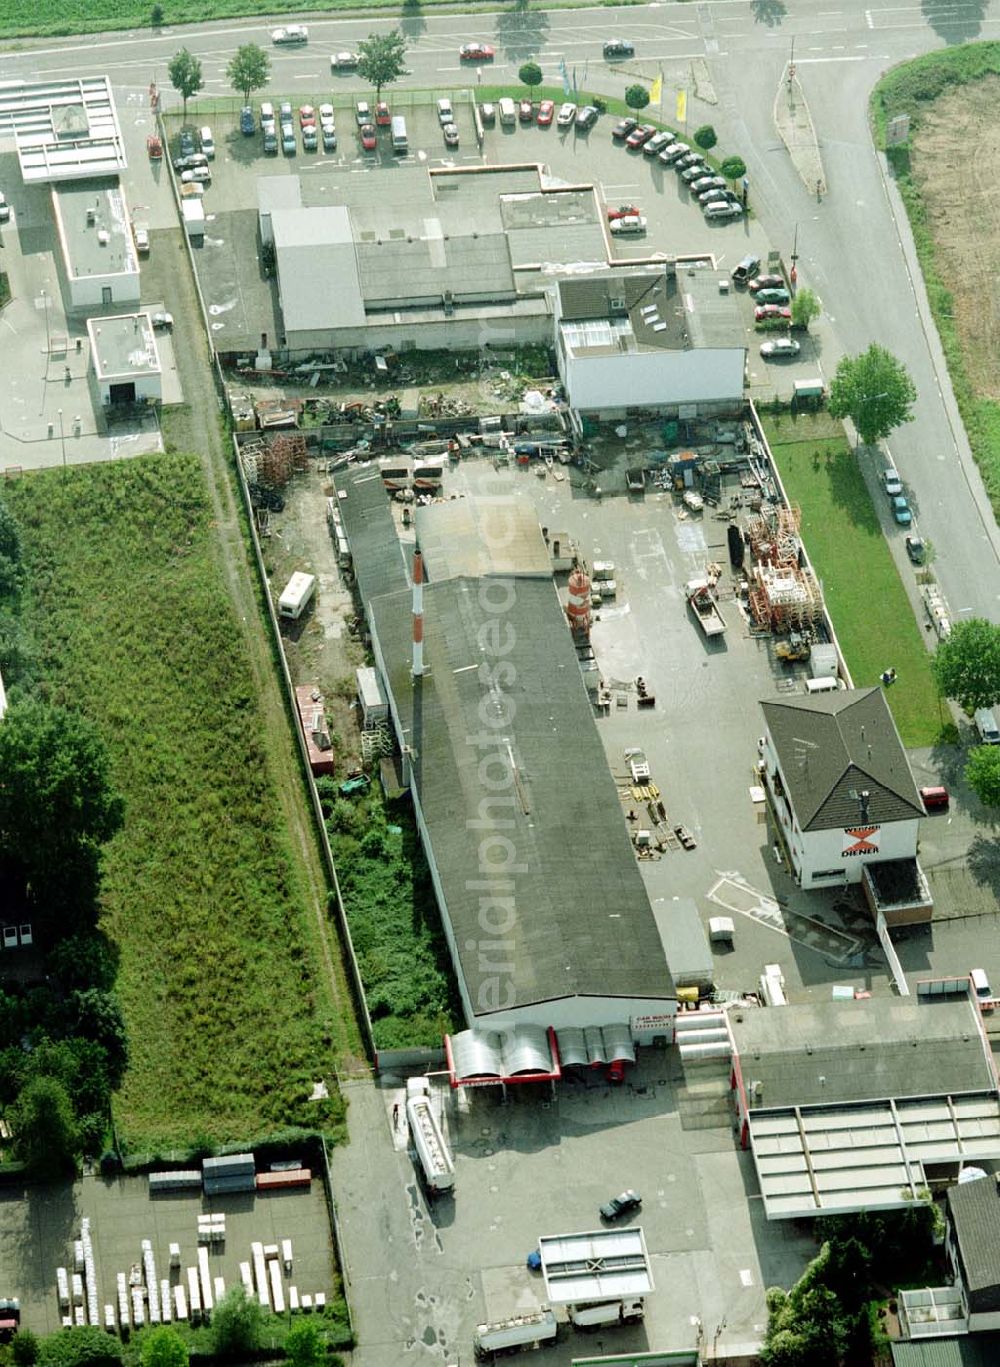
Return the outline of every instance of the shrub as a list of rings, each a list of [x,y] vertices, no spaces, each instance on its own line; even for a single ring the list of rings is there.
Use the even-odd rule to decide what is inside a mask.
[[[528,61],[520,67],[518,75],[521,82],[530,88],[540,85],[543,79],[543,73],[541,68],[537,63]]]
[[[694,132],[693,139],[694,143],[705,151],[716,145],[717,141],[717,133],[711,125],[702,125]]]
[[[40,1346],[38,1337],[29,1329],[21,1328],[13,1339],[11,1347],[11,1354],[14,1367],[33,1367],[37,1360]]]
[[[746,175],[746,165],[742,158],[738,156],[731,156],[723,161],[721,167],[721,174],[728,180],[734,181],[740,179]]]
[[[641,84],[633,84],[625,90],[625,101],[629,108],[638,111],[647,107],[650,102],[649,90]]]
[[[212,1336],[214,1349],[217,1355],[224,1357],[235,1357],[254,1352],[259,1347],[263,1324],[263,1312],[258,1302],[249,1298],[244,1287],[239,1285],[233,1287],[216,1307],[212,1324]]]
[[[123,1359],[121,1343],[97,1326],[77,1326],[63,1329],[43,1340],[37,1357],[38,1367],[121,1367]]]

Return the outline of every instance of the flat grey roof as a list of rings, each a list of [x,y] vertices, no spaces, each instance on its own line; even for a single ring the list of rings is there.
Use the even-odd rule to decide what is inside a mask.
[[[62,242],[65,268],[70,277],[79,279],[138,272],[138,263],[123,193],[116,180],[81,180],[53,186],[52,195]]]
[[[412,746],[412,789],[421,810],[473,1016],[579,995],[667,1000],[675,995],[645,887],[635,859],[560,602],[550,579],[482,580],[462,577],[424,587],[424,653],[428,672],[416,684],[411,675],[411,604],[409,591],[376,598],[369,604],[369,622],[405,744]],[[502,973],[483,936],[484,877],[501,900],[486,919],[502,926]],[[488,646],[496,631],[514,643],[506,657],[514,678],[490,679]],[[491,862],[505,852],[517,866],[508,880]],[[482,830],[503,832],[487,840]]]
[[[26,184],[53,182],[118,174],[128,166],[111,85],[108,76],[88,76],[47,81],[19,80],[0,82],[0,132],[13,131],[23,180]]]
[[[692,345],[705,348],[729,348],[743,344],[744,326],[728,273],[711,270],[704,265],[677,263],[676,290],[685,312]],[[722,281],[727,288],[720,291]]]
[[[453,500],[418,508],[415,515],[416,529],[429,582],[436,582],[455,577],[497,574],[537,575],[551,580],[552,564],[533,505],[526,498],[505,496],[494,500],[483,498]]]
[[[507,240],[502,233],[462,233],[453,225],[439,219],[425,219],[408,233],[399,228],[397,237],[389,237],[384,233],[370,241],[360,234],[356,242],[362,293],[367,304],[403,306],[407,300],[442,296],[448,292],[455,296],[513,296],[515,291]]]
[[[955,1092],[989,1090],[995,1086],[974,1004],[964,995],[956,999],[915,997],[812,1003],[740,1011],[730,1016],[731,1030],[746,1081],[752,1078],[760,1084],[756,1098],[747,1093],[751,1109],[820,1105]]]
[[[134,378],[139,375],[160,373],[161,367],[154,333],[148,313],[89,319],[87,324],[95,370],[99,379]]]
[[[552,1304],[568,1304],[649,1294],[655,1287],[642,1229],[637,1227],[619,1229],[540,1237],[538,1245],[547,1301]]]
[[[271,213],[282,312],[286,331],[305,331],[362,326],[365,319],[358,266],[348,210],[341,205],[324,208],[274,209]]]
[[[874,687],[760,702],[781,768],[781,773],[801,829],[811,831],[844,828],[863,822],[879,825],[895,821],[923,818],[924,811],[904,750],[882,690]],[[869,794],[862,805],[861,793]]]

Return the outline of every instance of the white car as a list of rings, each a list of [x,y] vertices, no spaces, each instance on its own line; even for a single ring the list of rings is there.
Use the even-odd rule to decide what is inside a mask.
[[[635,215],[628,215],[612,220],[609,224],[609,230],[615,235],[629,235],[642,234],[646,232],[647,222],[645,216]]]
[[[368,102],[359,100],[355,102],[356,120],[359,127],[364,125],[373,123],[373,119],[371,109]]]
[[[885,493],[890,497],[894,497],[903,493],[903,486],[898,473],[894,467],[890,466],[882,471],[881,478]]]
[[[318,108],[318,115],[320,126],[325,128],[328,124],[332,128],[335,123],[334,109],[332,104],[328,103],[323,103]]]
[[[211,171],[209,167],[205,166],[198,166],[181,173],[181,180],[182,184],[188,184],[198,182],[204,183],[211,180]]]
[[[556,122],[558,127],[572,127],[575,122],[577,107],[575,104],[567,102],[561,105],[557,116]]]
[[[800,343],[792,338],[783,337],[761,343],[760,350],[761,356],[766,359],[777,359],[790,358],[798,355],[800,351]]]
[[[331,70],[336,71],[346,71],[355,70],[358,65],[358,54],[350,51],[344,51],[331,56]]]
[[[437,110],[439,121],[442,127],[445,125],[454,123],[454,114],[450,100],[446,98],[437,99]]]
[[[278,28],[272,31],[271,36],[272,43],[279,45],[303,44],[308,42],[308,30],[307,26],[294,24]]]
[[[0,223],[5,223],[10,220],[11,208],[7,202],[3,193],[0,191]]]
[[[143,224],[133,223],[133,235],[137,252],[141,254],[148,254],[150,247],[148,227]]]

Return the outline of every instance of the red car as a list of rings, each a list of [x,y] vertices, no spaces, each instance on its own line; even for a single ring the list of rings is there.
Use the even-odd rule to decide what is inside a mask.
[[[553,122],[555,106],[553,100],[542,100],[539,105],[537,113],[537,122],[539,126],[549,126]]]
[[[621,218],[641,215],[641,210],[638,206],[632,205],[621,205],[616,208],[608,208],[607,213],[607,217],[609,221],[614,221]]]
[[[304,128],[307,126],[316,126],[316,119],[315,110],[313,106],[307,104],[299,107],[299,113],[300,127]]]
[[[754,311],[755,322],[760,322],[774,320],[791,320],[791,308],[772,304],[757,306]]]
[[[459,56],[461,61],[488,61],[493,59],[495,55],[495,48],[484,43],[473,42],[463,45],[459,50]]]
[[[391,116],[390,109],[387,103],[383,101],[376,104],[375,111],[375,122],[378,127],[386,127],[391,126]]]
[[[628,136],[625,143],[626,147],[634,150],[643,146],[653,135],[656,131],[655,127],[651,125],[640,125],[631,132]]]
[[[757,293],[760,289],[777,288],[785,288],[785,280],[781,275],[775,274],[770,274],[757,277],[749,282],[748,288],[751,293]]]
[[[360,126],[359,130],[362,148],[367,151],[375,150],[377,146],[377,134],[375,125],[367,123]]]
[[[529,99],[522,99],[519,103],[519,121],[526,124],[534,121],[534,107],[533,102]]]

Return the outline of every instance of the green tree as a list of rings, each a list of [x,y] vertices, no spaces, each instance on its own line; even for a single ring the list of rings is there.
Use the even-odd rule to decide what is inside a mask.
[[[989,745],[980,745],[973,749],[965,769],[965,778],[972,790],[984,805],[991,807],[1000,807],[1000,747]]]
[[[383,87],[391,84],[406,74],[405,61],[405,39],[397,29],[384,34],[373,33],[358,43],[358,71],[362,79],[375,87],[376,99],[380,98]]]
[[[0,597],[18,592],[20,586],[21,548],[20,530],[16,520],[5,503],[0,499]]]
[[[726,179],[732,181],[739,180],[745,176],[747,169],[744,161],[741,157],[733,155],[727,158],[721,163],[721,175]]]
[[[702,125],[695,132],[693,136],[693,142],[704,150],[708,150],[717,144],[717,135],[713,126],[709,125]]]
[[[948,637],[940,642],[932,659],[932,668],[938,688],[944,696],[957,702],[969,714],[982,707],[991,707],[1000,697],[1000,626],[981,618],[969,618],[954,624]]]
[[[74,1167],[78,1142],[77,1128],[70,1099],[65,1086],[55,1078],[40,1076],[28,1082],[19,1095],[11,1114],[11,1127],[15,1152],[33,1176],[50,1178],[62,1175]]]
[[[164,21],[164,10],[162,4],[154,4],[151,11],[150,20],[151,27],[157,28],[162,26]]]
[[[41,1344],[38,1359],[39,1367],[122,1367],[122,1348],[120,1340],[111,1336],[98,1326],[75,1326],[70,1328],[65,1328],[45,1338]]]
[[[38,1337],[29,1328],[20,1328],[13,1340],[11,1346],[11,1355],[14,1367],[33,1367],[37,1360],[40,1346]]]
[[[518,77],[521,82],[530,88],[535,87],[541,84],[543,79],[543,73],[541,68],[536,62],[528,61],[519,68]]]
[[[821,304],[815,292],[806,286],[797,291],[791,302],[791,319],[793,326],[805,329],[821,314]]]
[[[201,62],[185,48],[181,48],[169,61],[167,70],[172,86],[182,96],[182,117],[186,122],[186,109],[188,100],[201,90],[204,85]]]
[[[625,101],[628,107],[634,110],[639,111],[646,108],[650,102],[650,94],[648,88],[638,83],[629,86],[625,92]]]
[[[22,869],[30,886],[47,887],[67,877],[90,859],[122,824],[122,800],[112,791],[108,753],[95,727],[79,714],[31,698],[12,703],[0,728],[0,855]]]
[[[106,1055],[108,1079],[112,1088],[118,1086],[124,1074],[128,1059],[128,1041],[124,1018],[118,997],[95,987],[72,993],[70,1006],[74,1013],[73,1033],[99,1045]]]
[[[288,1367],[322,1367],[327,1360],[327,1350],[325,1341],[314,1319],[306,1319],[295,1322],[285,1338],[285,1353]]]
[[[233,88],[242,94],[244,103],[249,103],[252,92],[262,89],[267,85],[270,75],[270,60],[266,52],[258,45],[253,42],[239,46],[227,67],[226,76]]]
[[[257,1300],[249,1298],[244,1287],[240,1284],[232,1288],[215,1308],[212,1324],[212,1339],[215,1352],[222,1357],[235,1357],[254,1351],[259,1347],[263,1325],[263,1311]]]
[[[142,1335],[139,1355],[141,1367],[188,1367],[189,1361],[188,1347],[177,1331],[167,1326],[161,1326],[147,1331]]]
[[[872,344],[866,351],[855,357],[844,356],[840,361],[830,388],[829,411],[834,418],[851,418],[862,444],[869,445],[885,437],[903,422],[912,420],[910,409],[916,397],[915,386],[905,366],[886,349],[878,344]]]

